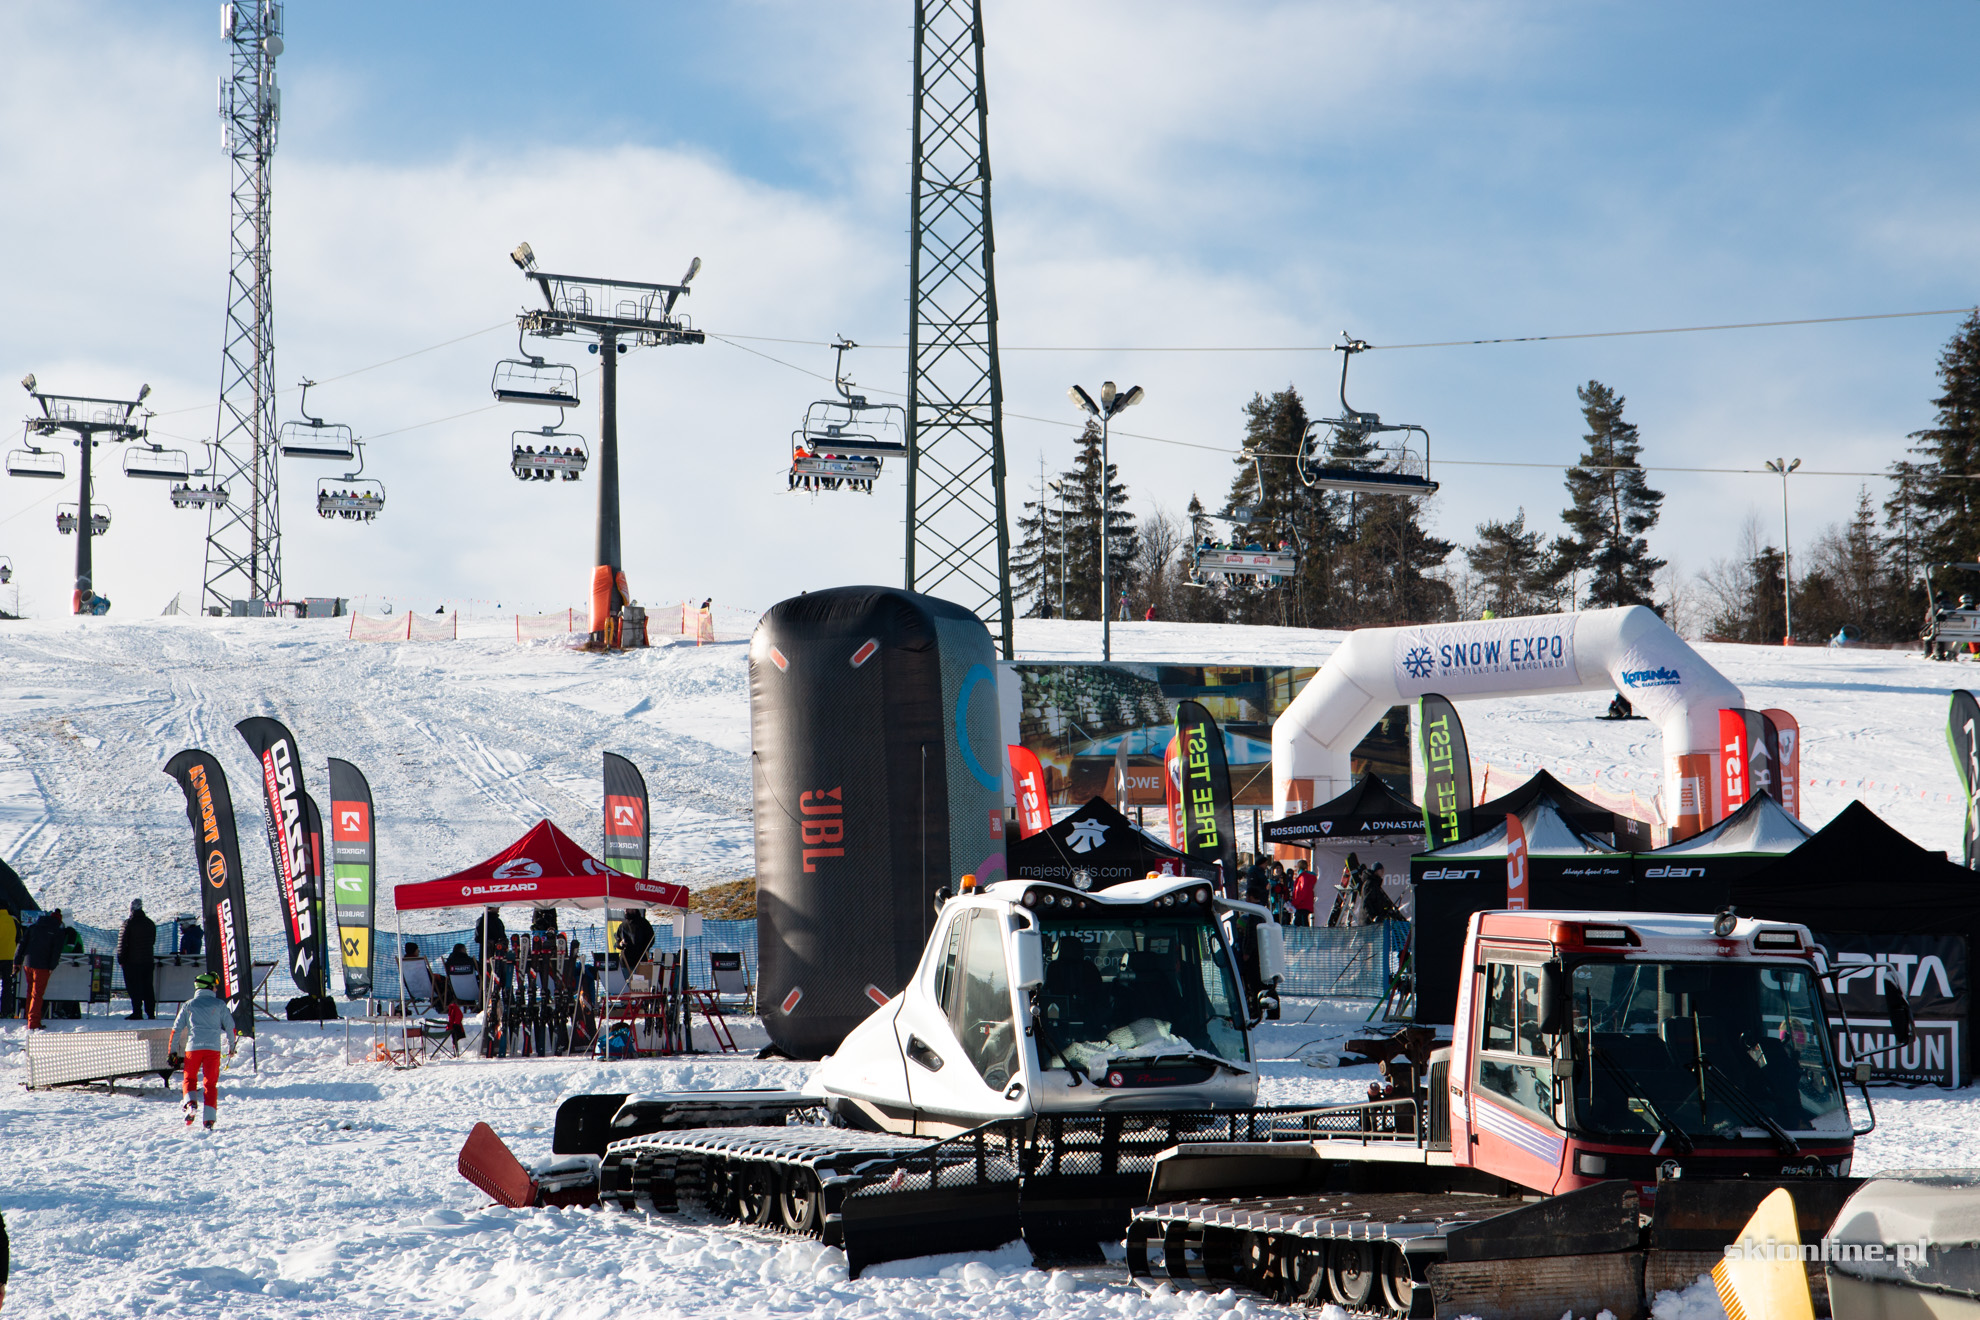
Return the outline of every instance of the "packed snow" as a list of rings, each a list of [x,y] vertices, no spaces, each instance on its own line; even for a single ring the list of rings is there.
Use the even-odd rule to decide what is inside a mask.
[[[801,1085],[809,1066],[750,1058],[761,1028],[743,1032],[744,1055],[630,1062],[451,1060],[404,1072],[369,1060],[368,1027],[273,1023],[223,1078],[220,1128],[210,1137],[184,1132],[175,1100],[158,1089],[55,1093],[18,1090],[24,1028],[0,1024],[0,1074],[10,1093],[0,1111],[0,1199],[15,1250],[7,1313],[56,1317],[141,1316],[847,1316],[1068,1320],[1161,1313],[1220,1320],[1293,1312],[1238,1293],[1136,1288],[1120,1266],[1041,1272],[1020,1249],[878,1266],[854,1282],[833,1249],[680,1218],[605,1211],[493,1209],[453,1168],[466,1129],[484,1118],[529,1162],[547,1156],[555,1104],[579,1091]],[[190,838],[179,793],[159,767],[187,745],[214,751],[231,773],[259,949],[277,947],[274,887],[266,877],[251,760],[232,723],[254,713],[282,718],[298,735],[311,768],[339,755],[366,769],[377,797],[384,885],[440,875],[489,855],[546,814],[582,841],[596,837],[600,751],[630,754],[650,782],[658,870],[693,886],[752,873],[746,647],[734,640],[601,658],[488,630],[447,643],[346,641],[344,621],[58,620],[6,624],[0,642],[0,848],[40,898],[91,924],[113,926],[136,895],[156,914],[193,908]],[[1857,796],[1924,846],[1957,849],[1961,814],[1943,733],[1946,695],[1969,671],[1896,653],[1702,646],[1755,706],[1785,706],[1802,721],[1805,818],[1818,825]],[[1662,760],[1653,728],[1598,721],[1602,698],[1581,694],[1468,703],[1462,708],[1476,757],[1512,778],[1545,764],[1567,781],[1653,795]],[[1328,1066],[1368,1012],[1365,1004],[1302,1001],[1261,1035],[1265,1103],[1348,1100],[1364,1093],[1372,1068]],[[1964,1092],[1879,1090],[1877,1132],[1858,1145],[1857,1169],[1980,1165],[1980,1104]],[[1203,663],[1322,664],[1339,636],[1302,630],[1125,623],[1112,629],[1117,659]],[[1026,621],[1017,630],[1022,659],[1075,659],[1098,654],[1098,624]],[[1658,1299],[1665,1320],[1717,1314],[1709,1287]]]

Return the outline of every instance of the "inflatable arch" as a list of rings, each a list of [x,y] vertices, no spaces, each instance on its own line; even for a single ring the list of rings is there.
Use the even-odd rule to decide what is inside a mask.
[[[1433,692],[1460,701],[1535,693],[1615,689],[1660,729],[1664,752],[1663,810],[1673,840],[1687,837],[1723,818],[1718,709],[1744,705],[1742,694],[1648,608],[1636,606],[1563,614],[1353,631],[1276,722],[1273,731],[1274,798],[1281,816],[1327,800],[1351,787],[1350,752],[1389,707]]]

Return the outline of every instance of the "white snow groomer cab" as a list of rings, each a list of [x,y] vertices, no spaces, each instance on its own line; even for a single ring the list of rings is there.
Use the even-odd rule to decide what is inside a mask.
[[[1216,898],[1208,880],[1154,876],[1097,890],[1034,880],[1005,880],[947,898],[910,984],[860,1025],[818,1069],[812,1084],[847,1126],[909,1135],[946,1136],[998,1119],[1135,1111],[1246,1109],[1256,1101],[1257,1075],[1248,1037],[1256,995],[1246,993],[1238,942],[1257,950],[1253,983],[1276,984],[1285,965],[1280,929],[1253,906]]]

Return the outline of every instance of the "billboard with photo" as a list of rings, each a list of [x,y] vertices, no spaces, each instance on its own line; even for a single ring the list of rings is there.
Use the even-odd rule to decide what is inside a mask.
[[[1128,772],[1126,806],[1164,807],[1164,754],[1175,731],[1176,707],[1183,701],[1197,701],[1214,717],[1223,735],[1235,806],[1272,810],[1271,725],[1312,677],[1318,667],[1064,662],[1021,662],[1007,666],[1018,685],[1018,715],[1013,740],[1037,755],[1045,773],[1050,804],[1060,807],[1078,805],[1095,796],[1117,801],[1113,783],[1116,757],[1125,748]],[[1354,751],[1353,772],[1373,771],[1407,797],[1410,793],[1410,708],[1400,705],[1391,709]]]

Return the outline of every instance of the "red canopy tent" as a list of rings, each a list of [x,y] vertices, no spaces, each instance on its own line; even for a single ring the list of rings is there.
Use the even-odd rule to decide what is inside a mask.
[[[551,907],[688,910],[689,892],[686,886],[625,875],[588,853],[552,823],[544,819],[501,853],[459,872],[436,880],[396,885],[394,893],[395,908],[401,912],[442,908],[517,905]]]

